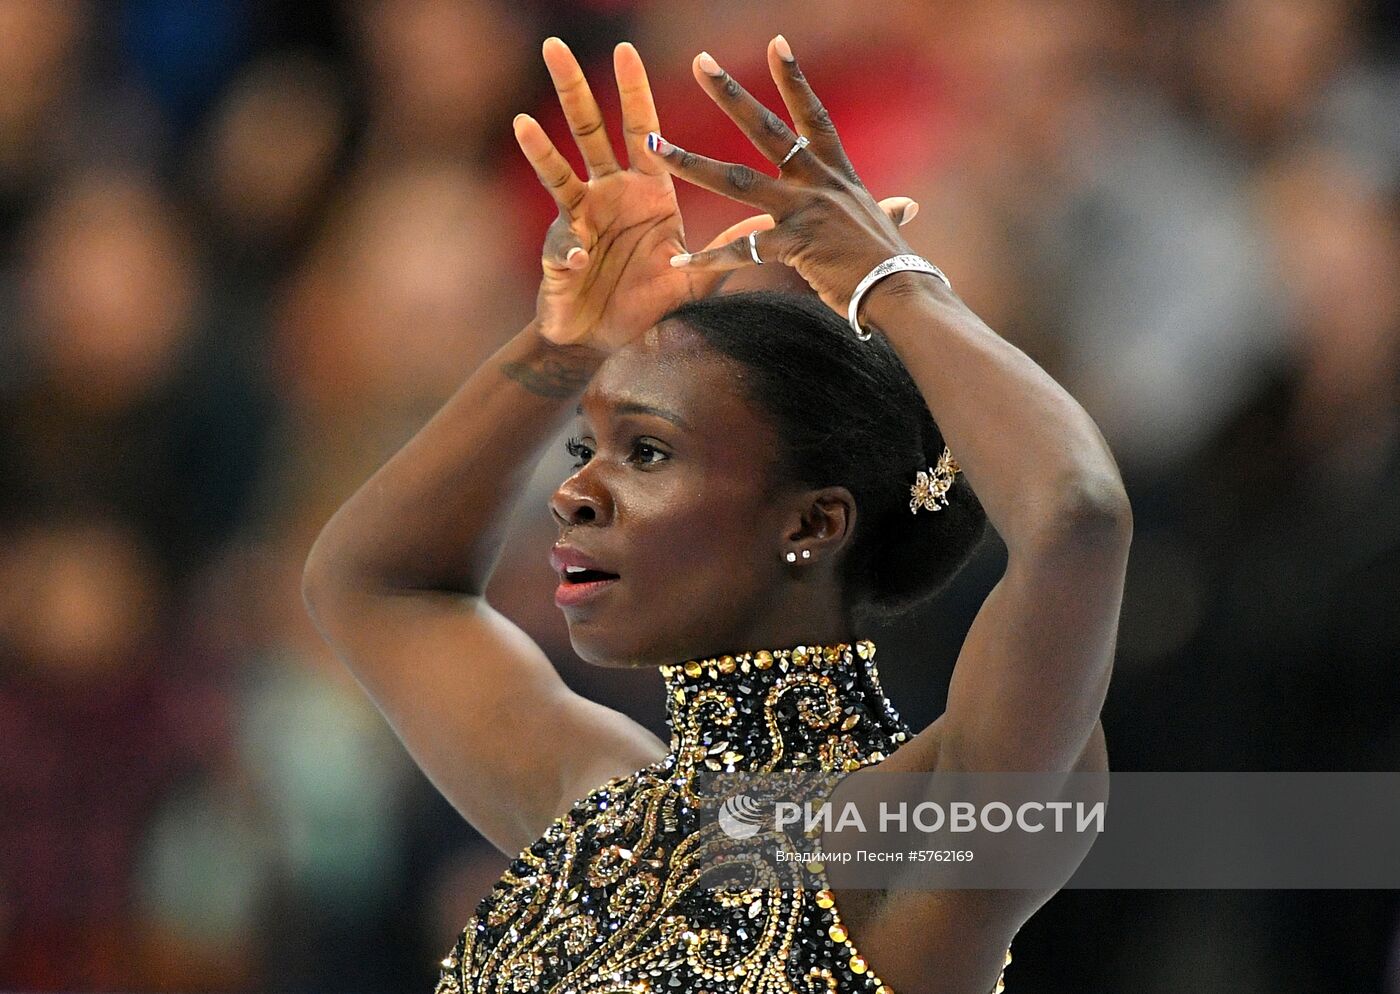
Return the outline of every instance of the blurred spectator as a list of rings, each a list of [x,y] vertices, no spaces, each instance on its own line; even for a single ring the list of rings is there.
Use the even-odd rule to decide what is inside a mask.
[[[329,185],[348,134],[348,107],[331,67],[305,54],[271,56],[253,65],[235,82],[214,114],[190,164],[191,180],[208,209],[211,238],[216,240],[215,278],[227,283],[237,282],[244,293],[262,291],[261,281],[275,278],[290,261],[287,256],[308,234],[327,195]]]
[[[1273,235],[1292,333],[1289,347],[1208,445],[1165,471],[1154,487],[1145,489],[1119,649],[1129,664],[1153,666],[1120,692],[1150,701],[1151,722],[1139,718],[1124,730],[1148,752],[1172,743],[1194,743],[1193,765],[1230,763],[1241,769],[1393,769],[1400,756],[1400,729],[1389,662],[1400,652],[1400,635],[1384,602],[1400,581],[1400,508],[1393,497],[1400,482],[1400,317],[1400,234],[1394,212],[1363,173],[1333,152],[1308,147],[1274,161],[1256,183],[1257,201]]]
[[[1204,558],[1205,603],[1233,621],[1206,626],[1210,638],[1229,641],[1210,656],[1230,659],[1231,741],[1218,743],[1255,768],[1394,769],[1397,763],[1394,682],[1386,661],[1400,657],[1400,633],[1383,601],[1400,586],[1400,507],[1393,498],[1400,483],[1400,282],[1400,234],[1392,208],[1353,166],[1333,154],[1306,149],[1275,163],[1261,178],[1258,195],[1275,235],[1295,340],[1289,352],[1211,445],[1172,476],[1186,512],[1184,534]]]
[[[90,8],[73,0],[0,0],[0,241],[0,259],[8,260],[15,225],[30,207],[45,173],[54,167],[58,145],[54,137],[64,129],[67,120],[62,112],[78,91],[80,44],[89,20]]]
[[[1201,17],[1189,21],[1193,96],[1201,115],[1217,126],[1248,155],[1266,153],[1309,127],[1319,100],[1344,66],[1357,55],[1356,4],[1348,0],[1211,0]]]
[[[519,92],[528,70],[537,68],[533,26],[524,21],[521,5],[492,0],[366,0],[348,7],[368,75],[371,151],[391,163],[407,156],[438,156],[469,163],[486,164],[501,144],[510,141],[510,120],[518,110],[513,97]]]
[[[328,659],[299,601],[300,569],[315,534],[343,499],[433,411],[473,368],[529,318],[531,298],[517,272],[508,268],[516,233],[490,183],[468,168],[443,163],[363,172],[340,200],[289,289],[276,333],[273,361],[287,412],[279,440],[279,457],[264,478],[261,506],[279,511],[263,525],[279,532],[276,599],[266,605],[280,620],[261,629],[295,634],[296,653],[323,661],[316,681],[293,675],[298,664],[277,644],[247,649],[256,686],[243,701],[250,721],[266,706],[263,694],[294,688],[307,699],[304,706],[357,716],[343,731],[378,742],[388,733],[341,665]],[[328,784],[326,803],[349,803],[354,797],[334,793],[354,780]],[[273,730],[250,725],[250,743],[277,739]],[[290,803],[312,817],[320,801],[301,796]],[[375,804],[372,782],[358,803]],[[362,868],[356,871],[363,884],[377,879]],[[375,818],[391,818],[392,807]]]
[[[386,724],[343,666],[332,656],[299,607],[300,576],[311,537],[288,532],[275,536],[261,551],[263,562],[243,575],[251,615],[242,620],[258,633],[231,662],[237,675],[231,698],[237,753],[256,797],[275,876],[268,902],[259,907],[258,936],[264,950],[266,980],[284,989],[320,989],[333,968],[337,989],[379,991],[397,984],[402,965],[376,946],[375,937],[403,911],[394,904],[404,869],[404,792],[413,767]],[[276,923],[296,920],[299,929],[290,933]]]
[[[31,229],[25,253],[25,297],[17,352],[26,370],[0,402],[0,513],[18,518],[37,509],[84,507],[109,511],[139,527],[173,580],[234,528],[258,464],[268,410],[256,387],[200,339],[201,277],[191,236],[163,193],[142,178],[100,172],[84,175],[56,192]]]
[[[392,421],[396,433],[402,430],[399,417],[416,419],[436,408],[479,362],[529,319],[533,292],[518,271],[510,267],[520,235],[499,192],[488,178],[468,168],[446,164],[423,164],[362,172],[335,206],[326,227],[292,287],[281,327],[277,368],[292,404],[292,416],[322,434],[364,430],[367,414]]]
[[[198,651],[169,627],[169,606],[151,552],[138,534],[107,518],[51,516],[10,534],[0,548],[0,817],[0,888],[16,909],[0,936],[0,978],[11,989],[106,989],[140,987],[145,981],[137,956],[141,931],[132,915],[131,873],[146,826],[162,794],[200,765],[214,763],[221,753],[227,713]]]
[[[1061,1],[1042,4],[992,3],[957,21],[948,44],[935,49],[947,62],[960,119],[957,174],[967,185],[965,200],[996,206],[1024,253],[1023,272],[1034,281],[1010,324],[1096,418],[1128,473],[1190,450],[1229,409],[1275,341],[1263,240],[1241,199],[1243,177],[1227,152],[1213,145],[1142,78],[1135,56],[1147,31],[1115,3]]]
[[[97,173],[83,176],[59,191],[37,220],[30,244],[28,292],[33,324],[28,330],[34,363],[69,403],[102,412],[117,411],[135,404],[144,393],[153,392],[173,376],[192,327],[198,291],[188,231],[183,228],[162,192],[145,180],[121,174]]]

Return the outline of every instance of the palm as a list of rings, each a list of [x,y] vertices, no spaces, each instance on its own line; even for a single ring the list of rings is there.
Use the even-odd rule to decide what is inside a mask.
[[[637,337],[678,304],[714,291],[724,274],[675,269],[670,257],[687,251],[671,175],[646,151],[645,135],[660,129],[644,67],[634,48],[626,42],[615,48],[614,61],[630,168],[623,168],[616,159],[600,111],[576,59],[558,38],[549,38],[544,45],[543,54],[563,110],[588,169],[589,180],[582,181],[536,121],[524,114],[516,116],[515,136],[540,179],[559,205],[560,215],[546,236],[537,317],[542,335],[555,343],[587,345],[611,352]],[[712,244],[773,225],[767,214],[749,218],[726,230]]]
[[[708,274],[686,273],[671,266],[670,257],[685,250],[683,224],[669,175],[650,175],[629,169],[590,179],[584,199],[572,210],[572,220],[562,217],[555,224],[567,227],[591,260],[583,270],[547,270],[539,292],[538,313],[544,335],[554,341],[571,343],[585,340],[609,350],[616,349],[654,325],[661,316],[681,302],[703,295],[714,281],[703,278]]]

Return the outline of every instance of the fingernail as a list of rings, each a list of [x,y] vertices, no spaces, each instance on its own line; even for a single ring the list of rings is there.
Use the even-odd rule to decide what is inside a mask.
[[[663,138],[658,132],[652,131],[647,133],[646,143],[649,150],[660,155],[668,155],[675,147]]]
[[[709,75],[717,77],[723,75],[723,70],[709,53],[702,51],[698,57],[699,64],[703,71]]]
[[[901,225],[909,223],[916,215],[919,209],[919,205],[912,201],[907,204],[903,210],[900,222]]]
[[[687,264],[692,257],[691,254],[682,253],[672,256],[670,260],[671,266],[678,268]]]
[[[774,38],[775,47],[781,59],[788,62],[794,61],[794,57],[790,45],[783,35],[779,34]]]
[[[581,257],[583,254],[581,247],[575,246],[570,249],[566,254],[565,260],[566,264],[572,267],[576,258]]]

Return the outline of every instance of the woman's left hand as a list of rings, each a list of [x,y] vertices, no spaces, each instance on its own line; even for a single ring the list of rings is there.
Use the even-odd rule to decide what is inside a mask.
[[[648,140],[649,153],[676,177],[761,210],[776,219],[774,228],[758,233],[752,245],[748,237],[671,260],[674,266],[691,271],[722,271],[755,264],[753,248],[764,263],[781,262],[796,270],[825,303],[843,316],[858,282],[874,267],[891,256],[912,252],[897,228],[912,217],[909,200],[899,197],[878,203],[865,188],[848,159],[827,112],[809,85],[781,34],[770,42],[767,53],[770,70],[798,132],[758,101],[704,52],[696,58],[693,69],[701,85],[772,163],[779,164],[803,135],[810,143],[793,154],[774,177],[745,166],[712,159],[674,146],[655,132]]]

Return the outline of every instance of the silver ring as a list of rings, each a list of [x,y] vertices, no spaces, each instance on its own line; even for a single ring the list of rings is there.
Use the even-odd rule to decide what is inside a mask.
[[[764,261],[760,258],[757,247],[756,240],[758,232],[754,231],[747,236],[749,249],[751,257],[754,263],[760,265],[764,264]]]
[[[805,136],[799,136],[794,144],[779,163],[778,165],[780,169],[800,150],[806,147],[810,144],[809,138]]]

